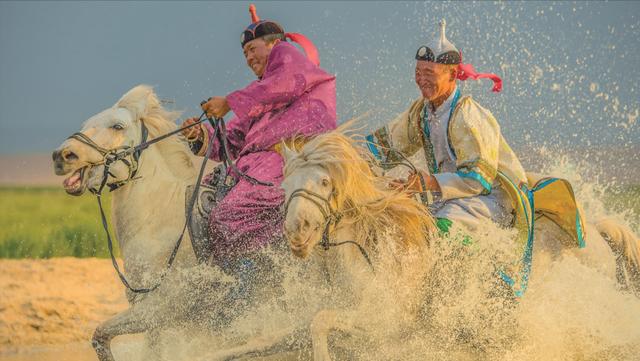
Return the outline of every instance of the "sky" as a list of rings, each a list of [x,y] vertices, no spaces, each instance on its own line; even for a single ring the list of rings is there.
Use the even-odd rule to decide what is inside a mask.
[[[370,111],[366,124],[370,130],[390,120],[419,96],[413,80],[415,50],[435,37],[439,18],[447,19],[449,39],[462,51],[465,62],[473,63],[478,71],[498,73],[504,79],[504,92],[492,94],[490,81],[464,82],[462,88],[495,114],[508,141],[516,148],[547,146],[582,147],[614,146],[629,147],[640,144],[639,112],[640,62],[640,2],[365,2],[256,2],[259,16],[280,22],[286,31],[304,33],[319,49],[322,67],[337,76],[338,116],[341,122]],[[250,22],[247,2],[52,2],[0,2],[0,154],[48,153],[79,128],[84,120],[110,106],[129,89],[138,84],[152,84],[161,98],[171,102],[170,106],[188,116],[197,114],[201,99],[226,94],[255,80],[241,54],[240,33]]]

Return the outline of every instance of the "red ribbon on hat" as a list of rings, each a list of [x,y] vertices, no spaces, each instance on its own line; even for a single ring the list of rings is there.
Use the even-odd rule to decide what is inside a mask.
[[[461,61],[458,67],[458,72],[457,79],[464,81],[470,78],[474,80],[477,80],[481,78],[487,78],[493,81],[494,85],[492,89],[493,92],[500,92],[502,89],[502,79],[494,73],[477,73],[475,69],[472,64],[462,64],[462,54],[460,51]]]
[[[317,49],[310,39],[303,35],[298,33],[284,33],[285,37],[296,43],[300,45],[312,63],[313,63],[318,67],[320,63],[318,50]],[[250,4],[249,11],[251,15],[252,23],[260,22],[260,19],[257,14],[256,8],[254,4]]]
[[[252,23],[256,23],[261,20],[260,19],[257,14],[256,8],[254,4],[250,4],[249,7],[249,11],[251,15]]]

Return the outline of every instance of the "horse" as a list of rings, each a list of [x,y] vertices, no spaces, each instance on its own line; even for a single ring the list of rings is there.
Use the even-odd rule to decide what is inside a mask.
[[[400,334],[416,322],[421,303],[425,296],[423,284],[434,263],[430,239],[436,232],[435,220],[418,201],[406,193],[388,188],[388,179],[375,175],[366,159],[354,145],[354,140],[339,130],[318,136],[309,142],[298,152],[288,149],[285,153],[285,178],[282,185],[287,199],[285,226],[285,234],[294,255],[305,259],[320,244],[331,280],[355,301],[346,307],[328,307],[316,313],[310,325],[314,360],[330,360],[328,341],[329,332],[335,329],[349,334],[363,334],[362,330],[384,326],[386,333]],[[363,311],[379,310],[380,319],[369,313],[366,319],[361,316]]]
[[[314,313],[309,322],[313,359],[317,361],[331,360],[328,338],[333,331],[364,336],[368,330],[384,328],[384,335],[402,335],[401,329],[411,329],[415,322],[429,323],[417,311],[430,296],[429,280],[441,265],[435,264],[434,254],[442,243],[433,240],[434,222],[426,207],[404,193],[389,189],[389,178],[376,176],[372,170],[364,149],[352,138],[338,130],[316,136],[297,150],[283,145],[285,176],[282,184],[286,197],[285,234],[293,254],[300,258],[319,257],[324,260],[328,280],[351,301],[340,304],[333,298],[323,301],[329,306]],[[532,276],[543,273],[554,262],[567,255],[574,256],[584,264],[602,271],[611,279],[632,290],[639,290],[638,267],[640,242],[631,230],[610,219],[587,225],[586,249],[562,247],[563,231],[552,222],[541,218],[536,224],[536,240],[534,248]],[[288,329],[261,337],[235,348],[218,352],[211,359],[233,359],[255,354],[262,355],[273,353],[291,346],[291,340],[306,337],[301,331]],[[504,300],[497,299],[499,308],[488,309],[483,312],[507,312],[518,302],[512,291],[494,272],[483,278],[489,281],[489,287],[502,286],[497,295],[513,302],[503,308]],[[365,310],[376,310],[365,317],[361,317]],[[394,313],[384,305],[393,304]],[[512,322],[503,316],[503,321]]]
[[[225,277],[211,267],[199,268],[188,233],[185,234],[171,269],[166,270],[167,262],[185,223],[185,200],[187,187],[196,181],[197,170],[194,164],[195,159],[184,140],[175,136],[161,141],[144,150],[136,161],[131,158],[115,162],[110,166],[106,186],[117,185],[118,189],[111,193],[111,216],[128,282],[134,287],[152,286],[165,271],[166,275],[159,288],[151,292],[139,294],[126,290],[130,308],[99,325],[93,334],[92,343],[100,361],[114,360],[110,345],[112,339],[120,335],[146,332],[152,350],[157,350],[158,332],[167,325],[188,320],[196,307],[215,314],[215,304],[224,293]],[[68,176],[62,184],[69,195],[79,196],[87,190],[100,188],[104,172],[103,155],[98,149],[107,150],[139,144],[143,138],[146,131],[151,139],[176,130],[175,120],[179,114],[165,110],[151,87],[141,84],[128,91],[111,107],[91,117],[84,123],[81,132],[94,146],[75,137],[68,138],[53,153],[55,174]]]
[[[358,309],[364,309],[367,302],[375,302],[379,295],[371,296],[377,285],[392,284],[395,294],[403,294],[396,313],[408,321],[415,317],[421,293],[420,281],[433,266],[429,256],[432,249],[427,236],[433,229],[433,221],[427,212],[406,196],[386,189],[386,180],[374,177],[348,138],[334,143],[322,141],[339,135],[333,133],[310,141],[299,151],[284,148],[283,154],[288,165],[284,187],[288,199],[286,229],[292,252],[300,257],[321,256],[333,284],[337,285],[359,302],[359,306],[337,310],[325,309],[312,318],[311,325],[314,353],[317,359],[328,359],[326,336],[333,328],[356,332],[363,326],[357,317]],[[159,330],[176,322],[190,322],[195,308],[211,313],[220,308],[219,299],[224,296],[228,279],[209,266],[200,270],[187,233],[172,268],[166,272],[166,264],[185,221],[185,189],[196,181],[194,158],[185,142],[178,137],[171,137],[146,149],[135,162],[115,162],[110,168],[107,184],[120,187],[112,193],[112,217],[127,276],[131,284],[137,287],[154,284],[163,273],[167,272],[163,282],[155,291],[142,295],[127,292],[130,308],[98,326],[91,340],[100,360],[113,360],[109,342],[118,335],[146,332],[153,351]],[[143,138],[143,124],[151,138],[173,131],[178,114],[166,111],[151,88],[147,86],[137,86],[128,92],[112,107],[88,119],[82,128],[82,133],[103,150],[138,144]],[[96,149],[73,138],[65,141],[53,154],[56,175],[68,175],[63,184],[68,194],[79,196],[87,190],[100,188],[103,175],[103,155]],[[593,237],[602,231],[618,255],[607,258],[622,267],[618,274],[628,278],[640,258],[637,237],[614,222],[597,222]],[[264,350],[278,338],[282,339],[291,333],[276,333],[255,345],[250,343],[236,351]],[[329,250],[310,252],[318,243]],[[591,242],[588,238],[587,244],[607,245],[603,240]],[[319,198],[303,191],[294,193],[299,188],[318,194]],[[534,276],[537,262],[534,254]],[[317,225],[326,225],[326,231]]]
[[[416,322],[424,295],[425,278],[433,265],[430,238],[436,230],[434,220],[429,213],[417,200],[405,193],[387,187],[388,179],[376,176],[367,161],[353,144],[354,140],[338,130],[316,136],[305,143],[299,151],[291,149],[284,145],[282,154],[286,162],[282,187],[285,192],[285,234],[293,254],[301,259],[319,258],[331,286],[330,299],[322,302],[323,306],[309,318],[306,327],[310,329],[310,334],[314,360],[330,360],[328,336],[330,331],[337,330],[363,338],[371,336],[366,330],[386,328],[385,334],[402,334]],[[298,339],[309,336],[299,329],[288,329],[255,339],[242,346],[217,352],[206,359],[232,359],[254,354],[263,355],[290,349],[295,338],[299,347],[308,344]],[[370,311],[379,310],[377,318]]]

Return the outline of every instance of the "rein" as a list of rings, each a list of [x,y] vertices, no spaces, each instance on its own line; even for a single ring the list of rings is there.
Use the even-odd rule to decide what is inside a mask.
[[[358,248],[363,257],[369,265],[375,274],[375,269],[369,256],[363,246],[354,241],[349,240],[340,242],[331,242],[329,238],[329,230],[332,224],[336,227],[342,218],[342,213],[333,210],[329,200],[314,192],[303,188],[300,188],[293,191],[286,203],[285,208],[285,218],[288,211],[289,206],[292,200],[297,197],[305,198],[317,206],[325,219],[325,223],[320,246],[326,251],[333,247],[335,247],[346,244],[353,244]]]
[[[223,145],[222,157],[225,163],[234,166],[228,155],[224,122],[223,118],[204,118],[206,113],[204,111],[196,122],[148,141],[148,131],[142,122],[142,136],[141,143],[134,147],[123,146],[112,149],[104,149],[83,133],[75,133],[68,138],[77,140],[103,154],[103,161],[91,165],[104,165],[103,179],[98,189],[89,188],[91,192],[96,196],[104,229],[107,236],[108,246],[113,266],[124,286],[130,291],[136,294],[142,294],[151,292],[157,289],[161,284],[174,262],[191,218],[193,210],[207,162],[212,153],[214,140],[217,136]],[[189,202],[188,210],[183,228],[168,259],[167,264],[155,285],[147,288],[133,288],[120,269],[113,251],[113,242],[108,228],[108,221],[103,208],[101,198],[104,187],[108,185],[110,191],[116,190],[134,178],[138,168],[138,162],[142,151],[151,145],[204,122],[208,120],[212,125],[214,130],[214,136],[210,139],[207,150],[201,165],[194,189]],[[129,176],[124,180],[112,184],[107,184],[108,177],[113,175],[109,170],[110,166],[117,161],[121,161],[129,167]],[[261,184],[267,184],[254,179],[245,174],[245,176]],[[128,156],[132,156],[132,162],[126,161]],[[244,174],[238,170],[238,174],[242,176]]]
[[[127,146],[122,146],[110,149],[103,148],[97,144],[90,138],[83,133],[77,132],[66,138],[76,140],[86,145],[100,153],[103,157],[102,161],[90,164],[91,166],[104,165],[105,169],[100,187],[97,189],[90,188],[91,192],[97,195],[101,194],[104,187],[108,186],[111,192],[116,190],[134,178],[137,172],[139,159],[142,152],[151,145],[200,124],[206,120],[204,111],[197,121],[189,125],[177,129],[148,141],[148,130],[142,121],[141,123],[142,135],[141,143],[135,147]],[[108,176],[114,176],[109,170],[110,166],[117,161],[122,161],[129,169],[129,174],[127,179],[111,184],[107,184]],[[133,158],[130,162],[126,158],[130,156]]]

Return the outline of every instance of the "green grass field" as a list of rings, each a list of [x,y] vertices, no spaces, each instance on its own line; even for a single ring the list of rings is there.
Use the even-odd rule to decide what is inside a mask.
[[[59,188],[40,188],[0,187],[0,258],[44,258],[68,256],[81,257],[109,257],[106,238],[103,231],[95,198],[89,194],[78,197],[71,197]],[[640,184],[614,192],[608,192],[605,203],[615,210],[633,209],[636,217],[635,226],[640,215]],[[109,198],[103,199],[109,215]]]
[[[72,197],[68,195],[60,188],[42,188],[0,187],[0,258],[45,258],[66,256],[83,257],[109,257],[106,240],[100,219],[97,203],[94,196],[86,195],[79,197]],[[108,215],[109,201],[107,197],[103,202],[107,208]]]

